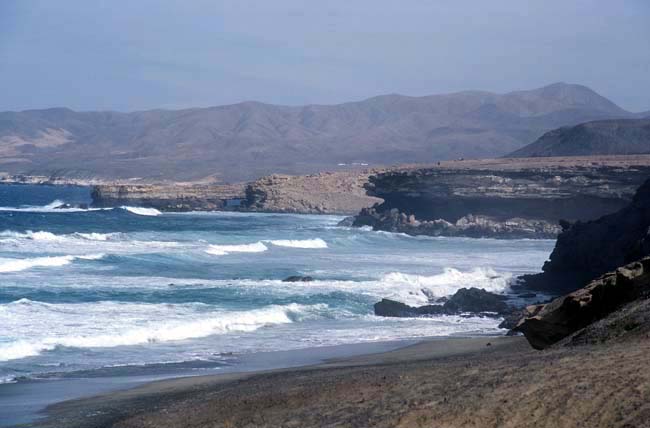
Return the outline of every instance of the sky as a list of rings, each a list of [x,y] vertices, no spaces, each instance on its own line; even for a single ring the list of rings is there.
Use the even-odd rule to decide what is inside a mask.
[[[630,111],[650,111],[650,0],[530,0],[447,0],[338,0],[318,1],[296,0],[105,0],[0,0],[0,111],[64,106],[77,110],[108,110],[129,111],[162,108],[170,109],[228,104],[249,100],[288,105],[341,103],[389,93],[418,96],[467,90],[486,90],[500,93],[523,89],[531,89],[560,81],[586,85]]]

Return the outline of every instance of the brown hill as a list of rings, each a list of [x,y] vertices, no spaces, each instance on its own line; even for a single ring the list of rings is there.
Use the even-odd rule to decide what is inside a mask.
[[[629,113],[584,86],[559,83],[538,89],[500,94],[473,91],[421,97],[389,95],[336,105],[280,106],[251,102],[208,108],[196,108],[176,111],[156,110],[129,113],[109,112],[77,112],[63,108],[0,113],[0,172],[73,177],[94,177],[107,179],[140,177],[155,180],[195,180],[211,176],[230,182],[251,179],[273,173],[300,173],[347,168],[353,163],[374,165],[414,162],[430,162],[461,157],[472,158],[500,156],[519,148],[553,128],[602,118],[631,117]]]
[[[650,118],[643,119],[628,119],[606,120],[590,122],[571,127],[563,127],[549,132],[545,134],[535,142],[508,155],[510,157],[546,157],[569,156],[610,155],[621,155],[646,154],[650,153]]]

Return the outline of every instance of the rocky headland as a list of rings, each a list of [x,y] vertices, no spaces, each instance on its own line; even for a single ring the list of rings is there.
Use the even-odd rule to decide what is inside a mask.
[[[559,294],[577,289],[596,277],[626,264],[640,259],[650,254],[650,178],[637,191],[629,204],[616,212],[591,221],[584,222],[580,221],[570,224],[565,224],[566,229],[558,237],[555,247],[540,274],[524,276],[518,287],[544,291],[554,294]]]
[[[91,195],[93,206],[104,207],[127,205],[155,208],[162,211],[207,211],[233,209],[239,206],[244,197],[245,191],[245,184],[222,185],[216,184],[103,184],[93,186]]]
[[[249,183],[223,184],[185,183],[137,184],[102,184],[94,186],[92,191],[93,205],[102,206],[136,205],[154,208],[164,211],[212,211],[216,210],[315,214],[353,214],[382,200],[367,195],[363,186],[375,170],[353,170],[342,172],[329,172],[300,176],[295,176],[275,174]]]
[[[396,168],[371,176],[365,186],[369,195],[381,198],[384,202],[362,210],[352,221],[353,226],[370,226],[374,229],[415,235],[514,238],[552,238],[573,222],[594,219],[621,209],[631,201],[636,189],[650,174],[650,155],[633,156],[602,156],[594,157],[505,159],[443,162],[425,167],[410,167]]]
[[[565,223],[549,261],[544,264],[542,273],[521,276],[511,289],[523,297],[536,297],[535,293],[521,294],[525,289],[541,290],[547,295],[562,296],[541,304],[536,304],[519,309],[507,303],[509,296],[496,294],[477,289],[461,289],[452,296],[425,306],[413,307],[386,298],[374,305],[375,314],[380,316],[409,317],[471,313],[486,316],[504,317],[501,328],[513,328],[512,332],[522,332],[534,348],[543,349],[560,342],[566,345],[590,344],[617,339],[625,335],[650,333],[650,236],[650,178],[640,186],[627,206],[616,212],[588,222]]]

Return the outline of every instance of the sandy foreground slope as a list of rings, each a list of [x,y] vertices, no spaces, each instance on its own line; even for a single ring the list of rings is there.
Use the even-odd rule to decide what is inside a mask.
[[[248,374],[186,378],[153,383],[133,390],[59,404],[49,408],[51,427],[306,427],[638,427],[650,427],[650,338],[644,336],[629,341],[596,345],[533,351],[523,337],[432,340],[390,352],[346,359],[311,367]]]

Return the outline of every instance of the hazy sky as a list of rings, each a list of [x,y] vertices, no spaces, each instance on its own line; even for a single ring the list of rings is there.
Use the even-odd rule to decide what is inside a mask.
[[[632,112],[650,109],[650,0],[533,1],[335,0],[322,1],[292,0],[225,1],[207,0],[0,0],[0,111],[63,106],[81,110],[112,109],[122,111],[216,105],[252,100],[281,104],[336,103],[387,93],[418,95],[473,89],[501,92],[538,87],[557,81],[585,84]]]

